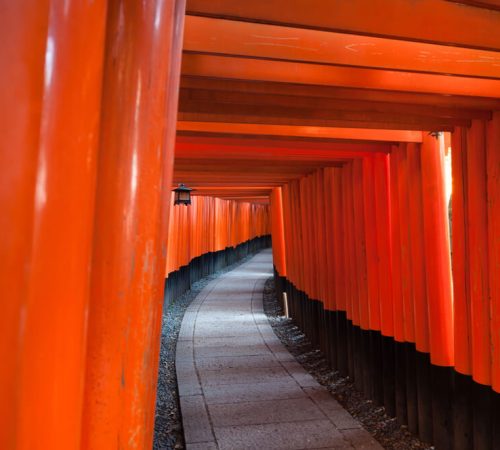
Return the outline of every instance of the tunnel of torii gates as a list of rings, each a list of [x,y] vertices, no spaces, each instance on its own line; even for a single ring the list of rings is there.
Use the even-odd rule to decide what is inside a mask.
[[[192,282],[267,245],[272,234],[275,274],[280,301],[287,302],[291,316],[340,373],[351,377],[362,392],[417,435],[440,448],[500,449],[500,70],[500,1],[461,1],[427,0],[273,1],[184,0],[0,0],[0,208],[0,333],[0,448],[4,450],[149,449],[152,444],[162,308],[186,290]],[[172,206],[171,191],[181,181],[195,189],[192,206]],[[445,160],[451,156],[452,194],[450,205],[445,185]]]

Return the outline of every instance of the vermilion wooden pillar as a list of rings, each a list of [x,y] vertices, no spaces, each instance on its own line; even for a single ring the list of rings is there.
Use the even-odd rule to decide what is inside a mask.
[[[308,222],[311,220],[308,214],[309,199],[307,189],[307,176],[299,180],[297,184],[298,188],[297,197],[298,202],[297,209],[295,213],[297,215],[301,238],[300,239],[299,244],[302,249],[303,255],[302,272],[304,276],[304,285],[303,290],[312,298],[313,283],[313,279],[311,271],[312,263],[311,264],[312,254],[311,236],[308,232]]]
[[[282,190],[279,186],[278,188],[274,188],[271,194],[271,212],[272,228],[273,250],[274,265],[279,272],[280,276],[284,277],[287,275],[286,268],[285,243],[284,234],[283,209]]]
[[[325,270],[325,301],[326,309],[331,311],[336,309],[336,299],[335,288],[337,279],[335,259],[338,254],[338,248],[334,243],[336,232],[334,225],[334,215],[338,214],[339,210],[334,211],[333,202],[333,198],[335,194],[334,189],[334,181],[331,168],[325,168],[323,171],[324,182],[323,191],[323,202],[320,207],[324,209],[324,232],[326,253],[325,258],[326,269]]]
[[[316,181],[315,185],[316,217],[316,228],[318,252],[317,253],[318,257],[317,262],[319,270],[318,287],[318,295],[325,309],[327,309],[330,292],[328,288],[328,279],[329,275],[328,270],[328,260],[327,253],[333,251],[333,249],[328,247],[326,236],[327,231],[326,226],[324,202],[325,192],[326,189],[324,171],[319,169],[314,175]]]
[[[401,278],[401,241],[400,220],[399,197],[399,147],[395,145],[391,149],[390,161],[391,213],[391,224],[392,252],[392,287],[394,326],[394,339],[399,342],[404,342],[405,338],[404,327],[404,309]]]
[[[331,210],[330,214],[333,218],[331,224],[328,234],[330,236],[334,252],[334,257],[332,261],[332,265],[334,272],[332,278],[335,282],[331,284],[332,293],[334,297],[335,310],[346,311],[346,285],[347,281],[346,277],[347,269],[345,261],[344,242],[348,239],[344,229],[344,218],[345,214],[344,210],[342,184],[342,169],[337,168],[327,169],[330,172],[331,180],[330,190],[331,200],[330,206]]]
[[[379,276],[380,298],[381,324],[381,331],[384,336],[394,336],[394,316],[392,290],[392,239],[391,220],[390,178],[389,155],[380,153],[374,156],[375,168],[375,208],[378,231],[377,236],[377,246],[379,250]]]
[[[452,215],[453,238],[452,243],[453,286],[454,296],[454,319],[455,367],[458,372],[468,375],[472,374],[471,353],[471,327],[468,250],[468,227],[467,222],[468,200],[466,150],[467,152],[466,129],[457,127],[452,134]]]
[[[2,100],[7,101],[1,119],[5,147],[0,151],[1,167],[7,169],[0,186],[2,245],[2,259],[8,270],[1,270],[0,297],[8,299],[1,327],[5,335],[1,342],[10,348],[6,356],[2,347],[2,387],[8,390],[1,403],[8,411],[1,410],[0,447],[24,449],[77,449],[79,442],[83,382],[84,344],[88,295],[88,271],[93,213],[96,137],[97,139],[105,15],[104,2],[41,2],[11,2],[2,6],[1,28],[6,34],[2,47],[6,53],[2,57]]]
[[[81,416],[85,367],[85,342],[89,295],[89,271],[94,213],[96,157],[98,143],[106,5],[105,1],[91,2],[73,0],[62,3],[57,1],[51,2],[45,60],[44,88],[35,193],[32,252],[23,316],[20,386],[17,449],[78,449],[80,444]]]
[[[365,230],[366,220],[364,210],[364,201],[363,190],[364,186],[363,173],[363,163],[361,159],[353,160],[353,177],[352,181],[353,185],[354,213],[354,229],[355,233],[354,237],[356,244],[356,283],[358,286],[359,324],[362,329],[368,330],[370,325],[369,320],[368,288],[367,269],[366,240]]]
[[[16,439],[17,400],[19,367],[21,316],[25,303],[26,286],[28,282],[33,224],[33,209],[44,80],[44,61],[49,13],[49,2],[45,0],[30,0],[13,2],[5,0],[1,3],[0,32],[2,39],[0,54],[0,133],[2,137],[0,144],[0,248],[2,270],[0,270],[0,295],[2,306],[0,325],[2,336],[0,340],[0,449],[15,449]]]
[[[168,69],[167,100],[165,135],[163,144],[165,149],[173,149],[175,144],[178,102],[180,79],[180,70],[184,29],[184,18],[186,6],[186,0],[176,0],[171,2],[173,6],[173,14],[168,18],[169,22],[166,26],[170,28],[169,54],[171,59]],[[174,157],[174,151],[164,151],[162,164],[163,168],[163,196],[162,209],[158,223],[160,240],[158,240],[156,252],[166,260],[168,242],[167,242],[171,203],[171,198],[169,194],[172,184]],[[159,362],[164,284],[164,271],[157,271],[157,279],[154,284],[158,290],[154,297],[158,299],[156,316],[157,322],[153,328],[156,342],[152,353],[154,357],[153,367],[157,367]],[[156,404],[156,390],[158,370],[153,370],[153,374],[150,409],[154,411]],[[154,414],[151,414],[148,428],[154,427]]]
[[[380,258],[378,244],[378,235],[381,231],[376,219],[376,213],[375,176],[374,157],[363,158],[363,204],[365,220],[365,229],[367,276],[368,298],[369,330],[380,330],[380,297],[379,274],[379,264]]]
[[[427,301],[425,254],[423,216],[422,193],[422,173],[420,153],[420,148],[415,144],[408,144],[407,147],[409,203],[409,221],[411,266],[412,286],[412,299],[414,315],[415,342],[417,350],[424,353],[430,353],[429,338],[428,307]]]
[[[153,417],[152,399],[155,388],[158,332],[160,283],[165,269],[165,256],[161,250],[165,227],[159,224],[166,209],[162,202],[170,202],[170,192],[164,181],[170,178],[172,149],[167,128],[172,122],[167,115],[172,112],[169,84],[172,64],[179,59],[172,43],[174,34],[176,2],[118,0],[109,4],[105,62],[94,247],[89,320],[87,365],[82,448],[91,450],[117,448],[138,449],[151,448]]]
[[[454,360],[452,287],[451,278],[450,247],[448,220],[448,209],[445,196],[444,167],[444,150],[441,145],[438,138],[424,133],[421,149],[422,184],[424,219],[425,259],[427,271],[427,292],[429,319],[431,362],[438,366],[453,366]]]
[[[351,319],[354,325],[360,325],[359,286],[357,280],[356,251],[355,216],[354,204],[353,173],[353,162],[344,166],[343,188],[345,204],[343,209],[345,216],[344,228],[346,231],[345,249],[346,261],[346,267],[348,271],[348,283],[346,283],[347,299],[347,303],[346,308],[348,312],[348,318]]]
[[[491,335],[491,342],[490,347],[492,359],[492,387],[498,393],[500,393],[500,281],[499,273],[500,267],[500,152],[500,114],[495,112],[492,119],[487,125],[487,166],[488,224],[489,286],[491,321],[490,327]]]
[[[467,212],[468,242],[469,283],[471,307],[472,368],[473,379],[482,384],[491,384],[491,363],[490,330],[489,323],[490,313],[488,281],[488,251],[486,169],[486,126],[484,122],[475,120],[467,133],[467,147],[465,155],[467,163],[467,189],[468,207]]]
[[[415,328],[412,290],[411,251],[410,221],[409,212],[410,207],[409,200],[409,177],[407,144],[400,144],[398,151],[398,202],[399,216],[398,220],[400,228],[399,239],[400,237],[400,249],[401,285],[403,305],[403,313],[404,335],[405,341],[410,342],[415,342]]]

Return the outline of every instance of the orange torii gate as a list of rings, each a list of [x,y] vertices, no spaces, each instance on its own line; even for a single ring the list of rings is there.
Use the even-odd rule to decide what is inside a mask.
[[[336,15],[323,0],[271,1],[129,0],[0,0],[1,63],[0,236],[0,296],[3,308],[0,321],[0,449],[151,449],[162,307],[190,287],[191,282],[268,244],[271,233],[278,292],[287,292],[290,314],[336,368],[354,379],[358,388],[422,439],[441,448],[499,448],[500,367],[500,98],[498,1],[395,0],[390,21],[381,12],[389,8],[383,0],[354,0],[336,5]],[[184,180],[197,189],[192,206],[172,209],[170,189]],[[450,241],[449,206],[445,197],[443,156],[451,145],[453,186]],[[296,41],[305,45],[275,45],[278,39]]]

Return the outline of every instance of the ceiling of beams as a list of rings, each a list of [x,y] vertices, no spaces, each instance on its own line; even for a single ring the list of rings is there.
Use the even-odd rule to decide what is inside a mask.
[[[323,167],[341,164],[347,160],[374,151],[389,151],[393,142],[420,142],[423,132],[452,130],[456,126],[469,126],[472,119],[489,119],[492,110],[500,110],[500,0],[449,1],[445,0],[346,0],[288,0],[187,0],[174,181],[188,183],[198,193],[255,202],[265,202],[271,188]]]

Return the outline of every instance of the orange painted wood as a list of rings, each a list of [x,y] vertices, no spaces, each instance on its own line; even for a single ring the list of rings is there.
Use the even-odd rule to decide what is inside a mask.
[[[432,118],[465,119],[481,119],[488,120],[492,117],[490,110],[478,109],[487,106],[472,103],[479,100],[472,98],[468,98],[469,108],[466,102],[459,108],[439,105],[439,97],[435,95],[431,97],[438,105],[433,105],[409,103],[411,101],[417,102],[420,97],[409,95],[409,98],[403,98],[398,102],[396,93],[391,94],[397,98],[390,101],[389,94],[384,94],[388,97],[373,100],[368,96],[367,100],[355,98],[348,98],[348,94],[354,95],[356,91],[348,88],[344,92],[337,88],[299,85],[286,85],[279,88],[274,84],[266,82],[249,82],[241,87],[241,82],[232,83],[225,80],[225,85],[208,86],[204,88],[182,88],[180,92],[180,110],[189,111],[188,107],[183,107],[183,102],[207,102],[228,104],[293,107],[298,108],[310,108],[320,110],[336,112],[340,111],[363,112],[409,115]],[[487,109],[498,107],[498,101],[488,101]],[[316,88],[320,89],[304,89],[304,87]],[[307,96],[303,93],[311,93]],[[404,99],[408,103],[402,103]],[[475,109],[470,108],[473,104]]]
[[[469,264],[468,203],[467,136],[467,130],[462,128],[456,128],[452,136],[452,178],[453,182],[452,189],[452,255],[453,277],[454,322],[455,367],[458,372],[468,375],[472,375],[472,342],[471,337],[472,331],[471,316]]]
[[[345,189],[345,200],[344,209],[345,217],[346,245],[345,249],[346,257],[346,268],[348,268],[348,280],[347,311],[348,318],[351,319],[354,325],[360,325],[359,293],[359,289],[357,281],[356,260],[356,244],[355,223],[354,208],[353,163],[351,162],[345,166],[343,170],[345,173],[343,183],[343,189]]]
[[[366,219],[364,211],[364,193],[363,164],[362,160],[358,159],[353,161],[353,176],[352,180],[353,186],[353,201],[354,205],[353,214],[354,225],[355,253],[356,283],[358,287],[358,295],[357,299],[359,311],[359,324],[362,329],[366,330],[370,330],[368,275],[365,226],[366,226]]]
[[[315,238],[315,247],[317,250],[315,253],[315,259],[317,278],[316,276],[317,288],[317,297],[323,304],[326,300],[326,281],[325,277],[326,271],[325,236],[324,222],[323,195],[322,190],[324,189],[323,170],[317,170],[312,177],[312,193],[313,199],[311,206],[313,207],[312,214],[313,221],[311,221],[312,234]]]
[[[317,138],[324,138],[387,141],[391,142],[396,141],[400,141],[421,142],[421,132],[417,131],[395,130],[387,130],[381,129],[377,130],[367,129],[310,126],[288,125],[276,125],[244,123],[230,123],[179,121],[177,125],[177,131],[187,131],[221,133],[275,136],[287,136]]]
[[[179,107],[179,120],[185,122],[209,122],[267,124],[301,126],[368,128],[380,129],[437,130],[449,128],[456,125],[469,127],[470,123],[467,118],[459,117],[442,117],[432,114],[421,115],[411,111],[401,111],[395,112],[385,111],[353,110],[341,108],[336,109],[333,104],[324,106],[310,104],[305,106],[295,103],[282,105],[279,101],[259,101],[258,97],[253,102],[222,102],[214,100],[183,99]],[[482,114],[483,117],[489,118],[490,114]]]
[[[170,20],[170,27],[171,37],[169,53],[171,58],[168,75],[166,121],[164,143],[164,148],[168,150],[163,152],[163,164],[162,182],[163,200],[159,223],[159,238],[155,252],[161,256],[163,266],[165,266],[167,251],[167,244],[169,221],[169,206],[167,201],[170,197],[170,187],[172,183],[174,159],[173,149],[175,145],[177,114],[180,79],[180,73],[184,28],[184,23],[186,4],[186,0],[176,0],[173,4],[173,13]],[[155,340],[152,350],[153,359],[152,366],[157,368],[159,364],[161,339],[160,341],[162,321],[162,302],[157,302],[157,312],[153,315],[156,322],[153,326],[153,335],[159,337]],[[154,283],[157,288],[156,298],[162,298],[164,293],[164,286],[163,271],[159,270],[156,272],[157,278]],[[150,394],[150,411],[155,411],[156,405],[156,389]],[[155,414],[149,414],[147,428],[154,429]],[[153,370],[152,387],[157,385],[158,370]],[[146,445],[150,447],[153,443],[153,435],[149,434],[150,441]]]
[[[420,153],[420,148],[414,144],[408,144],[407,148],[409,201],[409,232],[410,236],[409,249],[409,258],[411,262],[412,294],[412,298],[414,317],[415,343],[418,351],[426,353],[430,352],[428,312],[428,304],[426,288],[426,267],[424,249],[425,251],[422,193],[422,173]],[[452,318],[448,318],[445,320],[452,320]]]
[[[390,157],[390,177],[391,199],[391,228],[392,250],[391,254],[392,258],[392,289],[394,324],[394,337],[397,342],[405,342],[404,311],[402,277],[401,242],[400,209],[399,190],[399,159],[400,157],[399,146],[393,145]]]
[[[150,407],[156,390],[157,357],[153,350],[157,342],[159,304],[161,300],[159,283],[164,269],[164,256],[160,250],[163,241],[161,221],[164,197],[163,187],[169,166],[163,154],[173,150],[165,147],[167,116],[170,109],[168,96],[170,69],[173,60],[172,43],[176,2],[150,2],[138,5],[120,1],[109,5],[107,25],[107,56],[105,60],[99,167],[89,321],[85,399],[83,417],[82,449],[91,449],[124,446],[131,448],[146,448],[151,445],[154,410]]]
[[[428,111],[428,108],[442,108],[454,117],[453,110],[457,113],[461,109],[463,114],[476,110],[499,110],[500,100],[492,98],[482,97],[454,96],[435,94],[412,93],[386,90],[374,90],[363,88],[348,88],[314,85],[260,81],[215,79],[199,76],[183,76],[181,82],[182,88],[230,91],[228,93],[237,93],[285,95],[316,99],[321,103],[329,101],[342,101],[345,108],[354,108],[361,102],[378,102],[389,110],[405,105],[415,112]]]
[[[28,269],[31,259],[31,246],[33,233],[34,199],[38,158],[44,80],[44,64],[49,12],[49,1],[32,0],[23,2],[3,2],[0,17],[0,28],[3,37],[0,53],[0,130],[2,137],[0,148],[0,228],[0,253],[2,257],[2,269],[0,273],[0,297],[2,301],[0,352],[1,367],[0,372],[0,448],[10,449],[15,448],[17,439],[16,423],[19,409],[18,401],[20,368],[19,361],[22,332],[22,314],[25,304],[25,294],[29,279]]]
[[[292,61],[315,62],[324,64],[341,65],[422,72],[493,77],[499,77],[500,71],[496,65],[497,57],[496,52],[455,47],[451,53],[448,46],[349,34],[327,31],[212,18],[187,15],[184,51],[204,53],[222,54]],[[471,63],[464,65],[464,60]]]
[[[287,278],[290,280],[296,280],[297,282],[297,277],[295,275],[295,268],[293,263],[294,253],[292,249],[293,239],[291,236],[292,221],[291,219],[290,188],[288,183],[282,187],[283,220],[284,249],[286,258],[285,262],[287,270]]]
[[[492,121],[487,124],[486,133],[487,190],[488,202],[488,248],[490,311],[491,322],[490,326],[491,340],[490,345],[492,368],[492,387],[495,392],[500,393],[500,355],[498,350],[500,347],[500,279],[498,275],[500,268],[500,156],[499,147],[500,149],[500,115],[496,111]]]
[[[291,241],[289,238],[290,225],[289,210],[289,184],[281,186],[282,207],[283,215],[283,232],[284,246],[285,262],[287,269],[287,278],[289,278],[292,270],[294,269],[290,265],[291,258],[290,251],[290,245]]]
[[[272,229],[273,251],[273,256],[274,264],[280,276],[287,277],[286,262],[284,228],[283,207],[282,192],[282,188],[274,188],[271,194],[271,221]]]
[[[301,238],[301,245],[303,249],[304,260],[303,261],[303,271],[305,279],[305,292],[309,295],[310,299],[316,299],[315,294],[316,283],[315,282],[315,272],[312,270],[315,266],[313,262],[314,260],[314,254],[313,237],[310,232],[311,214],[310,210],[311,202],[311,196],[309,190],[309,176],[307,176],[298,180],[299,193],[298,191],[299,203],[299,208],[298,212],[300,220]]]
[[[243,58],[201,54],[185,54],[183,60],[182,74],[192,76],[202,76],[222,78],[285,82],[344,87],[390,90],[407,92],[434,93],[500,98],[499,88],[500,80],[458,76],[403,72],[392,70],[381,70],[363,68],[326,66],[318,64]]]
[[[424,219],[425,256],[427,272],[427,297],[428,301],[431,357],[431,363],[440,366],[452,366],[454,362],[454,351],[453,324],[451,318],[453,313],[450,250],[448,220],[448,209],[445,198],[444,177],[444,151],[438,139],[426,134],[421,148],[422,184]]]
[[[342,179],[342,174],[343,170],[339,168],[325,169],[331,173],[331,184],[329,190],[332,196],[331,209],[332,221],[329,227],[328,235],[333,237],[333,246],[334,256],[333,260],[334,274],[330,288],[335,294],[335,310],[347,311],[347,298],[346,287],[347,281],[346,277],[345,250],[344,242],[347,238],[344,226],[344,218],[345,214]]]
[[[400,144],[398,151],[398,201],[400,233],[399,235],[400,243],[401,291],[403,306],[404,339],[408,342],[415,342],[415,321],[414,317],[413,292],[411,261],[411,249],[410,222],[409,211],[410,207],[409,200],[409,178],[407,144]]]
[[[176,157],[179,152],[182,157],[191,157],[215,159],[225,159],[228,152],[233,159],[247,159],[270,160],[285,156],[287,160],[315,158],[330,160],[332,152],[338,153],[345,158],[351,158],[356,155],[368,155],[372,152],[389,152],[390,148],[388,144],[383,142],[355,142],[351,140],[345,141],[315,141],[307,140],[248,136],[244,137],[192,136],[178,136],[176,140]],[[372,136],[372,139],[377,140],[377,136]],[[222,156],[220,150],[224,150]]]
[[[318,270],[319,274],[318,281],[319,285],[318,294],[319,298],[323,303],[325,309],[329,309],[331,291],[328,285],[329,281],[329,277],[333,278],[333,274],[330,273],[330,268],[328,264],[328,258],[327,253],[330,253],[334,251],[332,247],[327,245],[326,233],[332,231],[328,231],[326,226],[325,207],[325,188],[327,189],[325,182],[324,170],[320,170],[315,173],[315,180],[316,182],[314,187],[315,191],[316,207],[316,216],[319,227],[319,233],[316,234],[317,238],[318,252]]]
[[[376,219],[375,204],[375,191],[374,158],[365,158],[362,160],[363,180],[363,209],[365,221],[366,263],[367,289],[368,300],[369,330],[380,330],[381,326],[380,319],[380,297],[379,274],[379,251],[378,247],[377,236],[381,231]]]
[[[89,304],[89,281],[88,272],[91,259],[96,170],[105,30],[106,2],[98,1],[91,4],[76,0],[64,3],[52,2],[50,8],[45,55],[44,87],[37,162],[31,257],[29,268],[29,284],[24,293],[21,343],[19,358],[20,365],[16,449],[80,449],[81,415],[85,370],[85,349],[87,317]]]
[[[465,155],[467,166],[467,191],[468,203],[467,214],[469,278],[470,298],[471,305],[472,375],[474,380],[482,384],[491,384],[491,362],[490,329],[489,322],[490,314],[488,279],[488,249],[487,208],[486,133],[485,123],[481,121],[474,121],[472,126],[467,132],[467,147]]]
[[[294,244],[294,262],[297,279],[297,287],[304,292],[308,289],[308,283],[305,272],[307,265],[306,256],[303,244],[303,232],[301,223],[302,221],[300,210],[300,206],[301,202],[300,198],[299,181],[297,180],[290,183],[291,188],[290,193],[292,228],[292,241]]]
[[[387,10],[387,5],[384,0],[353,0],[349,2],[338,2],[326,3],[321,0],[301,0],[293,2],[293,7],[285,0],[278,0],[271,2],[260,0],[251,3],[222,0],[207,2],[203,0],[188,0],[187,12],[216,17],[225,17],[306,28],[346,32],[354,34],[390,37],[405,40],[441,43],[461,47],[500,49],[496,34],[498,25],[497,16],[494,12],[473,8],[466,8],[453,2],[445,2],[438,0],[424,0],[414,3],[403,0],[397,0],[391,6],[389,16],[380,13]],[[445,22],[440,19],[447,18]]]
[[[296,273],[297,287],[304,292],[307,288],[307,283],[305,273],[305,269],[307,264],[303,247],[303,236],[301,226],[301,217],[299,209],[300,205],[299,188],[299,182],[296,181],[291,184],[290,198],[291,206],[292,232],[291,239],[294,244],[294,248],[293,252],[294,256],[294,264]]]
[[[267,116],[265,110],[261,114],[260,110],[252,114],[247,114],[248,107],[243,107],[239,105],[231,105],[231,113],[193,112],[179,112],[179,126],[186,123],[191,124],[201,124],[206,123],[212,126],[212,130],[206,126],[201,131],[193,130],[197,132],[227,134],[228,132],[223,127],[228,126],[229,133],[249,124],[251,130],[257,126],[271,127],[266,129],[271,131],[270,135],[287,136],[283,130],[291,130],[291,136],[312,138],[335,139],[336,129],[347,129],[405,131],[453,131],[453,126],[470,126],[470,121],[462,119],[447,119],[397,115],[387,116],[383,114],[334,112],[332,116],[343,116],[343,118],[314,118],[315,114],[328,117],[328,111],[315,112],[302,109],[286,112],[299,117],[284,117],[277,114]],[[216,105],[208,104],[204,107],[216,109]],[[216,124],[225,124],[222,128]],[[278,132],[283,134],[276,134],[276,126]],[[236,132],[243,135],[245,132]]]
[[[324,290],[326,309],[332,311],[337,310],[337,296],[335,291],[335,287],[337,280],[336,265],[335,261],[338,251],[335,241],[337,230],[335,230],[333,216],[339,212],[334,210],[333,203],[333,198],[335,194],[333,185],[332,172],[332,168],[325,168],[323,171],[323,186],[319,185],[319,189],[323,191],[323,201],[321,205],[323,209],[324,221],[323,225],[324,229],[325,266]]]
[[[379,280],[381,331],[384,336],[394,336],[394,311],[392,285],[392,235],[391,210],[390,171],[390,156],[385,154],[375,154],[374,159],[375,168],[374,177],[375,209],[377,228],[377,244],[379,260],[379,270],[378,272]]]
[[[296,227],[296,223],[297,217],[294,213],[296,205],[294,201],[295,191],[295,182],[292,182],[283,186],[284,211],[287,210],[287,215],[288,227],[285,221],[285,242],[287,245],[286,251],[287,259],[287,266],[289,273],[290,280],[294,280],[295,284],[299,289],[303,289],[303,280],[301,274],[298,270],[297,264],[298,252],[298,246],[299,240],[295,237],[298,236],[298,231]]]

